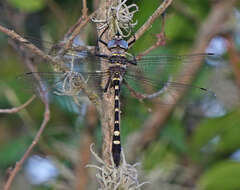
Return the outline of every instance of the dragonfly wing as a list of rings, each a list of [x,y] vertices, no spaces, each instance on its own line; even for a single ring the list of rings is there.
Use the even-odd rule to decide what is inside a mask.
[[[102,79],[102,78],[106,78],[108,77],[108,73],[107,71],[105,72],[69,72],[65,73],[61,72],[34,72],[26,73],[22,75],[18,76],[18,80],[21,80],[24,85],[24,89],[30,89],[34,91],[35,93],[39,94],[39,89],[43,89],[47,92],[52,94],[59,95],[75,96],[82,95],[81,85],[85,85],[90,89],[95,92],[95,93],[100,94],[102,90],[100,83]]]
[[[182,93],[187,90],[191,90],[191,93],[195,96],[209,96],[213,98],[216,96],[211,90],[200,84],[193,84],[181,83],[175,80],[176,73],[183,67],[187,64],[194,64],[194,62],[199,61],[211,55],[205,54],[197,54],[199,55],[169,56],[149,56],[143,57],[142,61],[138,62],[137,66],[129,65],[125,77],[125,81],[129,84],[128,89],[133,95],[135,90],[136,93],[135,95],[143,99],[152,98],[162,98],[162,96],[167,96],[164,94],[168,94],[168,97],[165,101],[169,104],[176,103],[180,93]],[[188,104],[192,102],[189,100],[183,104]]]

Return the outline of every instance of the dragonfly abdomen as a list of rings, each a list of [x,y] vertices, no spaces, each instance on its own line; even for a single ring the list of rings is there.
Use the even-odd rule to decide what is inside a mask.
[[[116,166],[117,167],[119,166],[121,157],[121,149],[120,132],[120,103],[119,99],[120,85],[120,78],[119,76],[115,76],[113,79],[114,95],[114,127],[112,143],[112,154],[114,163]]]

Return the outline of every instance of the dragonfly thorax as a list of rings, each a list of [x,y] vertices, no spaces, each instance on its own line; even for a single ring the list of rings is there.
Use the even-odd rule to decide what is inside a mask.
[[[123,54],[120,53],[114,53],[116,52],[112,53],[112,57],[111,55],[109,60],[110,64],[119,65],[126,65],[127,63],[127,59],[124,52]]]

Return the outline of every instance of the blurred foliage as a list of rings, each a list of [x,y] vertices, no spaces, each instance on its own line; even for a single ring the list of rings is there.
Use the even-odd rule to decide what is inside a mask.
[[[43,0],[20,0],[22,1],[18,0],[8,0],[9,3],[15,8],[20,10],[21,11],[29,13],[36,12],[42,9],[46,6],[46,2]]]
[[[197,103],[201,97],[193,96],[190,92],[186,97],[191,97],[193,102],[189,115],[187,112],[189,108],[181,104],[176,108],[159,133],[157,139],[144,151],[142,160],[143,169],[149,175],[155,171],[161,171],[170,172],[180,165],[199,174],[197,181],[192,180],[198,187],[207,190],[233,190],[240,189],[240,169],[239,160],[231,157],[240,147],[239,135],[240,131],[240,111],[237,105],[227,110],[225,115],[214,117],[207,117],[202,113],[194,116],[194,112],[200,112],[201,103]],[[46,0],[8,0],[9,4],[19,16],[17,16],[14,24],[6,21],[8,17],[1,14],[0,22],[11,28],[18,26],[15,30],[22,34],[30,35],[43,39],[42,45],[45,45],[44,41],[56,41],[62,38],[67,29],[75,23],[81,14],[81,1],[71,0],[56,0],[55,10],[60,10],[60,15],[53,12]],[[72,110],[68,102],[73,101],[68,98],[52,96],[51,101],[51,121],[48,125],[41,139],[39,146],[34,150],[34,154],[57,156],[62,164],[72,170],[74,166],[71,155],[66,149],[71,149],[73,154],[79,154],[79,147],[86,129],[85,112],[79,114]],[[10,115],[6,114],[0,114],[0,168],[1,178],[5,174],[5,170],[19,160],[30,143],[42,121],[44,107],[38,98],[22,112]],[[192,18],[186,17],[175,5],[168,9],[165,15],[165,31],[167,39],[166,46],[156,48],[151,54],[186,54],[191,50],[201,22],[206,19],[211,8],[210,1],[206,0],[199,1],[195,0],[182,0],[178,3],[188,7],[191,12],[197,19],[199,23],[194,22]],[[13,48],[9,46],[6,36],[0,33],[0,74],[1,78],[0,89],[0,108],[14,107],[24,102],[30,97],[33,91],[29,91],[28,84],[24,84],[15,77],[28,71],[22,60]],[[141,102],[131,97],[123,88],[122,95],[122,114],[121,121],[122,127],[121,131],[123,146],[126,146],[125,142],[128,136],[141,128],[154,110],[154,103]],[[155,42],[155,35],[160,32],[162,20],[158,19],[152,26],[136,43],[129,51],[136,55],[145,50]],[[142,1],[131,0],[130,2],[138,3],[140,11],[134,17],[139,23],[133,31],[137,31],[159,5],[159,1],[154,0]],[[96,34],[93,23],[91,23],[79,34],[86,44],[95,44]],[[211,82],[213,67],[209,69],[203,68],[195,80],[193,84],[203,86]],[[101,140],[102,136],[99,121],[94,134],[97,151],[101,150]],[[94,1],[87,1],[89,12],[94,11]],[[47,186],[37,186],[32,189],[55,189]],[[177,74],[178,68],[174,68],[170,73]],[[185,174],[184,168],[176,178]],[[9,96],[9,88],[16,98]],[[230,78],[236,89],[234,77]],[[229,76],[224,76],[221,80],[225,80]],[[226,92],[226,97],[233,92]],[[25,21],[20,20],[25,16]],[[235,44],[240,47],[239,42]],[[48,64],[44,62],[40,64]]]
[[[221,161],[223,162],[212,164],[214,165],[207,170],[200,179],[200,181],[199,186],[205,190],[210,190],[214,189],[225,190],[225,189],[232,190],[238,189],[240,186],[239,175],[240,177],[240,163],[235,161]]]
[[[7,165],[12,164],[21,157],[26,149],[29,145],[31,143],[32,139],[31,140],[28,136],[24,136],[18,139],[14,139],[12,140],[8,143],[1,146],[0,163],[0,167],[6,169],[6,166],[9,166]]]
[[[236,110],[229,113],[224,116],[217,118],[208,119],[201,122],[192,137],[191,142],[191,151],[196,159],[200,161],[204,161],[207,154],[208,155],[218,160],[220,156],[229,155],[240,147],[239,137],[238,135],[240,131],[240,110]],[[204,151],[206,154],[202,154]]]

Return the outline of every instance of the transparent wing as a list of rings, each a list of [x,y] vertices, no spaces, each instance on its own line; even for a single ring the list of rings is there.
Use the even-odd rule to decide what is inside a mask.
[[[141,59],[137,62],[137,66],[129,65],[125,77],[126,87],[131,94],[141,99],[163,98],[161,97],[167,93],[168,95],[167,102],[165,98],[165,103],[168,104],[176,103],[177,98],[179,98],[179,94],[186,90],[190,90],[193,95],[197,97],[202,96],[208,96],[215,99],[215,94],[202,82],[197,83],[195,80],[194,84],[181,83],[175,79],[179,72],[180,71],[184,71],[185,67],[189,67],[194,66],[194,63],[208,59],[212,59],[216,60],[218,57],[212,54],[195,54],[193,55],[170,55],[150,56],[146,56]],[[205,72],[210,71],[210,65],[204,64],[204,68]],[[191,104],[191,99],[184,101],[184,104]],[[185,76],[181,77],[189,77],[185,72]]]
[[[44,86],[45,91],[46,91],[52,94],[58,95],[77,96],[81,95],[81,96],[85,95],[82,92],[83,85],[87,85],[87,87],[99,95],[102,93],[101,81],[103,78],[107,78],[109,76],[107,71],[105,72],[65,72],[67,73],[59,72],[31,72],[23,74],[19,76],[18,75],[18,80],[21,80],[23,84],[25,84],[24,90],[25,89],[29,89],[33,91],[38,94],[38,90],[40,85]]]
[[[42,40],[34,37],[28,36],[24,36],[24,38],[28,40],[42,50],[48,54],[55,56],[65,61],[69,59],[75,59],[80,58],[80,59],[91,56],[94,56],[95,48],[94,46],[87,46],[83,44],[80,40],[76,38],[73,43],[73,46],[71,47],[66,51],[65,52],[64,47],[65,43],[61,42],[57,43],[54,43],[47,41]]]
[[[81,91],[81,83],[87,84],[89,88],[99,94],[101,93],[101,80],[108,77],[108,70],[100,71],[101,67],[100,62],[107,60],[102,60],[98,57],[91,51],[86,51],[86,47],[84,51],[85,46],[77,47],[73,47],[77,50],[72,50],[64,52],[60,52],[63,48],[63,44],[59,44],[55,45],[51,43],[34,38],[28,36],[27,39],[32,42],[40,48],[51,54],[55,55],[58,59],[62,59],[60,64],[52,68],[48,68],[47,70],[53,70],[58,72],[46,72],[46,68],[41,69],[42,65],[47,65],[45,64],[40,64],[38,67],[39,71],[44,71],[44,72],[28,73],[22,75],[17,78],[24,80],[26,84],[30,84],[27,86],[35,90],[38,85],[39,81],[40,81],[46,86],[46,90],[53,93],[60,95],[78,95]]]

